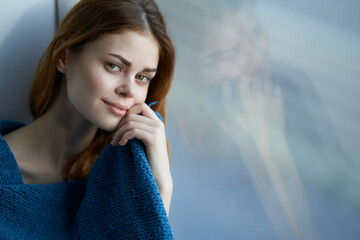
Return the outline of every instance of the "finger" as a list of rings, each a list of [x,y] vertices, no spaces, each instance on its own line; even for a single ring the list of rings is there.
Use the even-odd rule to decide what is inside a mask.
[[[127,114],[120,122],[117,128],[118,129],[119,129],[124,125],[129,122],[141,122],[148,125],[152,126],[156,126],[155,122],[154,120],[149,118],[149,117],[144,116],[131,113],[127,113]]]
[[[249,77],[245,76],[246,77],[242,78],[238,85],[239,89],[240,96],[244,98],[248,97],[250,93],[250,81]]]
[[[280,86],[279,85],[275,85],[274,88],[274,96],[279,99],[282,99],[282,91]]]
[[[246,129],[246,125],[244,120],[243,119],[241,115],[237,114],[235,117],[236,120],[242,128]]]
[[[226,82],[223,82],[222,87],[222,92],[224,108],[226,112],[230,112],[231,108],[230,106],[232,101],[231,100],[231,90],[230,83]]]
[[[151,134],[153,134],[155,130],[154,127],[151,126],[142,122],[138,122],[132,121],[130,122],[128,122],[124,125],[117,131],[113,137],[113,139],[111,142],[112,145],[115,146],[119,144],[121,145],[125,145],[123,144],[121,144],[121,140],[126,132],[136,129],[147,132]]]
[[[158,118],[152,109],[145,103],[140,103],[142,104],[137,104],[131,107],[128,111],[129,114],[134,114],[138,115],[140,114],[144,116],[148,117],[155,120],[158,120]]]
[[[136,129],[132,129],[125,132],[122,137],[118,143],[119,144],[123,146],[130,140],[134,138],[136,138],[142,141],[143,141],[144,144],[147,145],[146,143],[151,142],[152,140],[153,134],[150,133],[141,129],[135,128]]]
[[[264,80],[264,94],[268,96],[272,96],[273,94],[272,95],[273,90],[272,92],[273,85],[271,81],[269,80]]]
[[[257,92],[262,91],[262,84],[261,80],[255,77],[256,78],[252,78],[250,85],[250,91],[252,94],[256,94]]]

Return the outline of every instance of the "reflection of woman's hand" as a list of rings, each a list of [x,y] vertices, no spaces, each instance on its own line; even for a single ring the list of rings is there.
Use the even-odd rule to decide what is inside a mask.
[[[256,152],[254,139],[253,138],[246,129],[239,125],[239,123],[236,118],[240,113],[241,111],[240,103],[240,99],[232,94],[232,87],[230,82],[223,82],[223,92],[222,93],[224,114],[222,120],[220,120],[220,127],[227,135],[231,137],[240,149],[240,151],[244,150],[245,151],[252,151]]]
[[[275,85],[268,80],[256,80],[250,83],[248,79],[242,79],[238,81],[236,98],[234,92],[229,85],[224,85],[224,106],[227,111],[227,130],[224,123],[221,123],[222,127],[231,135],[238,144],[240,151],[245,152],[244,162],[248,168],[259,191],[262,197],[268,194],[268,189],[264,189],[260,179],[264,176],[259,171],[260,168],[257,161],[254,161],[253,154],[249,156],[249,151],[254,151],[254,148],[248,148],[249,144],[245,145],[244,140],[240,141],[246,131],[249,140],[255,143],[257,149],[262,163],[265,169],[285,217],[295,235],[301,236],[301,231],[305,229],[310,229],[310,234],[316,235],[308,209],[306,197],[298,171],[285,137],[285,121],[282,100],[282,95],[280,87]],[[270,215],[269,217],[274,220],[278,219],[278,215]],[[232,113],[232,121],[229,120]],[[237,121],[237,126],[233,123]]]
[[[279,86],[274,85],[268,80],[262,80],[259,84],[258,89],[251,88],[249,79],[245,78],[238,81],[238,99],[228,99],[227,102],[232,104],[232,106],[236,120],[241,127],[246,130],[249,135],[251,135],[256,142],[261,141],[270,141],[275,135],[273,134],[284,135],[284,118],[282,101],[281,90]],[[225,85],[224,88],[224,96],[231,96],[231,89]]]
[[[161,121],[147,104],[143,103],[144,104],[137,104],[129,109],[125,117],[121,120],[111,143],[113,145],[124,145],[131,139],[136,138],[142,141],[146,147],[147,155],[152,171],[165,205],[167,212],[169,212],[173,184],[170,172],[169,159],[167,149],[165,131],[164,125]]]

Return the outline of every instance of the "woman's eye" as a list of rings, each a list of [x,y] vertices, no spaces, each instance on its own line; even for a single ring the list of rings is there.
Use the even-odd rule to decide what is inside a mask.
[[[146,83],[151,80],[150,79],[148,76],[142,75],[138,75],[137,78],[141,83]]]
[[[109,70],[113,72],[117,72],[121,71],[121,69],[119,65],[112,63],[107,63],[106,65]]]

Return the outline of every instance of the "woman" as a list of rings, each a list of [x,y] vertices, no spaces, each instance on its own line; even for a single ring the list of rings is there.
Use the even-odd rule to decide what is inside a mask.
[[[174,66],[174,48],[167,34],[165,22],[154,0],[81,0],[65,17],[39,64],[30,96],[30,105],[35,121],[27,126],[7,121],[1,123],[1,152],[5,165],[0,165],[1,193],[0,208],[6,210],[0,211],[0,234],[9,237],[18,237],[17,230],[21,229],[26,239],[43,237],[49,239],[48,233],[56,233],[55,238],[79,238],[83,239],[108,238],[172,238],[171,232],[166,215],[169,211],[172,192],[172,180],[170,172],[164,125],[159,114],[165,119],[165,98],[170,88]],[[50,217],[40,216],[36,208]],[[159,102],[153,106],[154,111],[148,106],[155,101]],[[157,189],[152,185],[152,179],[156,181]],[[53,217],[54,212],[61,214]]]

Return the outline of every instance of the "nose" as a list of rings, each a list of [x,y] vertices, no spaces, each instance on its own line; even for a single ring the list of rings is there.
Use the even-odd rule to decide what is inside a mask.
[[[115,90],[115,93],[124,97],[131,98],[132,98],[135,96],[136,92],[136,84],[134,78],[125,78],[127,79],[122,79],[121,83],[118,86]]]

